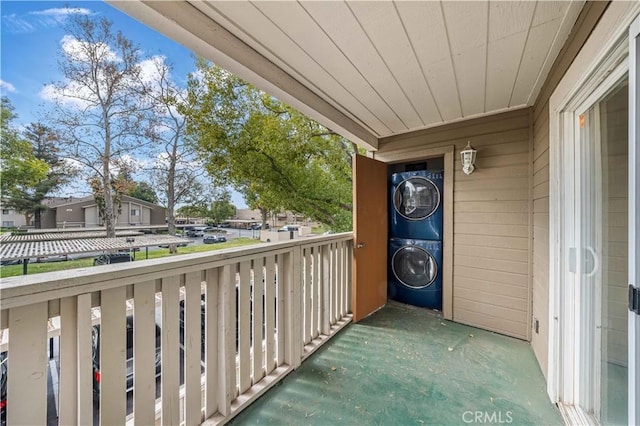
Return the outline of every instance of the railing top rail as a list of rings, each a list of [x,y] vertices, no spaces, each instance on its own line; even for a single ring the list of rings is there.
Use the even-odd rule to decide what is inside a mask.
[[[295,247],[328,242],[353,240],[353,232],[301,238],[294,240],[234,248],[217,251],[182,255],[142,261],[107,265],[7,278],[0,280],[0,310],[39,302],[138,283],[195,271],[200,271],[262,256],[284,253]]]

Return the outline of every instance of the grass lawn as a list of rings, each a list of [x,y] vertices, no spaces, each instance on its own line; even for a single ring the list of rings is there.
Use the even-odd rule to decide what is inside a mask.
[[[170,254],[168,249],[153,250],[149,252],[149,259],[159,258],[178,255],[211,251],[248,245],[261,244],[259,240],[248,238],[237,238],[224,243],[196,245],[183,247],[178,247],[178,253],[174,255]],[[93,258],[82,259],[58,262],[42,263],[30,263],[28,266],[28,275],[34,274],[93,266]],[[7,277],[22,275],[23,265],[0,266],[0,277],[6,278]],[[143,248],[141,251],[136,253],[136,261],[140,261],[145,260],[145,252]]]

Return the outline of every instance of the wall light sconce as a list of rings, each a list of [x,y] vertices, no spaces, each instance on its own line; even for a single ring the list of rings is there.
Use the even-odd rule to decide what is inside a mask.
[[[470,145],[470,141],[469,140],[466,146],[460,153],[461,154],[462,170],[466,175],[471,174],[475,169],[475,165],[477,150]]]

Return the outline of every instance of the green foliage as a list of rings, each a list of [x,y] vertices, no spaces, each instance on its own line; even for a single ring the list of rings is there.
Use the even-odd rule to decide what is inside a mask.
[[[22,207],[15,204],[25,193],[33,193],[35,189],[48,175],[50,168],[46,161],[38,158],[31,143],[20,136],[19,132],[11,126],[11,122],[17,117],[8,98],[2,96],[0,115],[0,190],[7,206],[15,208],[22,212]]]
[[[156,204],[158,201],[158,197],[155,191],[152,186],[145,182],[137,182],[133,188],[129,191],[127,195],[145,201]]]
[[[207,214],[208,210],[206,204],[195,204],[193,205],[186,205],[178,208],[176,212],[178,216],[190,218],[204,218],[208,216]]]
[[[270,211],[289,210],[315,219],[338,231],[351,229],[351,159],[353,144],[291,108],[214,65],[201,60],[197,63],[199,73],[189,79],[189,108],[184,112],[188,117],[188,135],[199,148],[205,160],[205,165],[212,176],[221,183],[233,185],[244,193],[250,206]]]
[[[23,133],[25,140],[30,144],[34,157],[47,165],[47,172],[45,176],[33,185],[29,186],[16,187],[14,191],[10,191],[5,198],[6,205],[14,208],[25,215],[28,224],[34,216],[35,225],[37,229],[41,228],[41,214],[49,208],[42,203],[44,199],[70,180],[75,174],[75,170],[68,166],[58,153],[58,137],[49,127],[39,123],[31,123],[25,129]]]
[[[229,192],[223,192],[217,196],[217,198],[212,201],[211,206],[207,214],[207,215],[214,223],[218,224],[234,216],[236,212],[236,207],[230,202],[231,198]]]

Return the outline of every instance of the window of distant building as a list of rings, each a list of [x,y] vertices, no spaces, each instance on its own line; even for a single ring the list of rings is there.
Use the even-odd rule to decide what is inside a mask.
[[[2,227],[6,227],[8,228],[10,227],[14,227],[14,221],[2,221]]]
[[[11,214],[9,209],[2,209],[2,213],[3,215],[7,215]]]
[[[139,216],[139,210],[137,209],[132,209],[131,212],[131,216]]]

